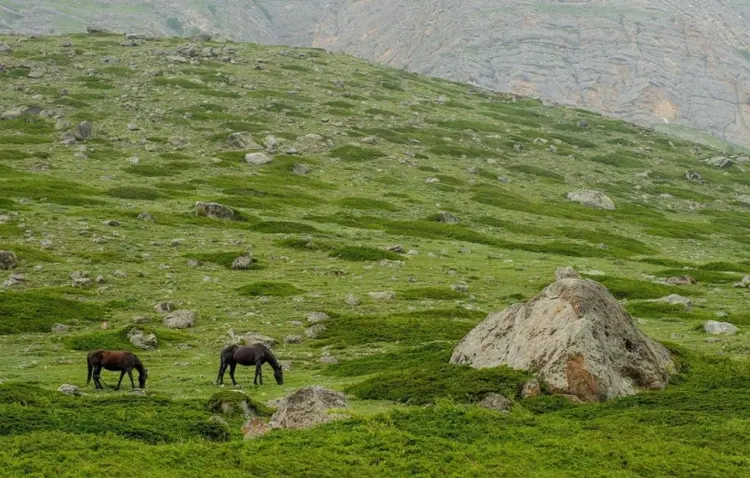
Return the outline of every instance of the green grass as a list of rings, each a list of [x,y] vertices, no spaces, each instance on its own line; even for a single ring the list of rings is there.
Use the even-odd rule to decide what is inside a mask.
[[[398,296],[404,300],[455,300],[465,298],[464,294],[452,290],[448,288],[426,287],[422,287],[420,288],[412,288],[399,292]]]
[[[286,221],[263,221],[265,222],[260,222],[251,226],[252,229],[258,232],[269,234],[276,234],[313,233],[317,232],[317,229],[311,225]]]
[[[234,252],[205,252],[189,253],[184,255],[185,258],[216,264],[231,269],[233,261],[238,257],[248,254],[243,251],[236,251]],[[250,268],[252,270],[258,270],[262,269],[257,260],[253,258]]]
[[[189,336],[181,332],[162,328],[156,328],[149,325],[139,325],[135,326],[128,326],[118,330],[106,330],[74,335],[63,340],[68,349],[85,352],[99,349],[116,350],[128,350],[133,351],[138,355],[138,350],[129,342],[128,333],[132,328],[138,328],[142,330],[147,334],[153,333],[157,338],[158,347],[163,348],[165,345],[180,342],[186,343],[191,341]]]
[[[331,156],[340,158],[341,160],[351,162],[365,162],[375,160],[386,155],[377,149],[369,148],[365,148],[353,145],[346,145],[335,148],[330,151]]]
[[[348,261],[357,262],[378,261],[386,259],[391,260],[398,260],[402,258],[398,254],[388,251],[371,247],[353,246],[347,246],[345,247],[337,248],[330,252],[330,256],[333,257]]]
[[[592,278],[607,287],[614,297],[618,299],[654,299],[664,297],[673,294],[687,294],[688,292],[685,288],[676,286],[671,286],[640,280],[621,277],[601,276],[597,276]],[[695,289],[690,289],[689,294],[693,296],[703,294]]]
[[[241,296],[257,297],[258,296],[266,296],[285,297],[303,294],[305,292],[292,284],[281,282],[256,282],[239,288],[238,291]]]
[[[89,302],[83,302],[65,297],[62,293],[52,290],[37,290],[21,292],[7,292],[0,295],[0,335],[31,333],[43,333],[50,332],[53,325],[60,323],[65,325],[84,324],[104,320],[107,316],[107,311],[100,305]]]
[[[526,373],[503,367],[488,369],[475,369],[465,366],[443,364],[427,368],[417,368],[384,373],[347,388],[347,392],[355,395],[363,399],[396,401],[412,405],[434,404],[439,399],[451,399],[457,402],[470,403],[479,401],[490,392],[499,393],[507,397],[514,398],[518,395],[524,382],[529,377]]]
[[[154,201],[167,197],[164,193],[152,188],[135,186],[128,187],[121,187],[113,188],[107,191],[107,195],[114,198],[147,201]]]

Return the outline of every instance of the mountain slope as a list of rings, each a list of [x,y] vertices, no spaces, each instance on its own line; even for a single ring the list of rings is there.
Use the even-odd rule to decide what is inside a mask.
[[[1,0],[0,5],[0,31],[36,33],[83,31],[87,24],[102,25],[118,31],[145,31],[160,35],[189,35],[201,31],[217,32],[231,39],[276,44],[319,46],[418,72],[511,93],[536,96],[550,102],[578,106],[644,125],[660,125],[663,129],[690,139],[703,134],[706,142],[713,137],[750,147],[750,26],[747,2],[738,1],[727,4],[719,0],[703,0],[687,3],[667,0],[562,2],[551,0],[533,2],[484,0],[458,3],[444,0],[362,2],[350,0],[305,0],[292,3],[280,0],[251,0],[212,2],[197,0],[167,0],[159,3],[140,0],[30,0],[23,2]]]
[[[13,251],[18,267],[0,272],[0,476],[153,476],[282,477],[379,476],[741,476],[750,464],[750,388],[748,288],[733,286],[750,273],[749,161],[602,116],[415,74],[316,49],[215,42],[187,45],[184,39],[126,40],[122,35],[73,35],[65,37],[0,36],[0,251]],[[530,373],[505,369],[477,370],[448,364],[454,345],[489,313],[534,296],[553,279],[556,267],[572,265],[608,287],[637,319],[638,327],[655,340],[668,343],[679,366],[668,389],[591,406],[544,394],[526,399],[519,394]],[[276,430],[259,439],[242,441],[242,415],[215,416],[217,399],[241,396],[214,384],[222,346],[250,332],[274,339],[273,352],[287,368],[283,386],[274,384],[266,367],[266,385],[250,386],[253,369],[238,369],[239,389],[263,404],[306,386],[321,385],[348,393],[349,404],[342,421],[311,430]],[[145,397],[86,385],[86,353],[96,348],[135,349],[150,371]],[[596,209],[568,200],[568,193],[594,189],[607,194],[616,209]],[[164,304],[196,312],[194,327],[173,331],[163,319]],[[475,405],[491,392],[507,395],[516,408],[507,415]],[[703,331],[704,322],[719,318],[737,325],[742,333],[714,338]],[[233,210],[232,219],[200,217],[195,202],[218,202]],[[156,349],[138,350],[130,340],[134,327],[157,339]],[[665,279],[686,274],[698,279],[696,284],[670,285]],[[691,306],[655,301],[673,293],[691,300]],[[56,390],[62,384],[78,385],[84,396],[66,396]],[[111,387],[118,375],[104,371],[102,380]]]

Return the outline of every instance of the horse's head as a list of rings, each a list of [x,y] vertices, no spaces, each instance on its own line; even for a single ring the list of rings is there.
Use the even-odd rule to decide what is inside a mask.
[[[148,369],[143,368],[143,373],[140,374],[138,379],[139,381],[139,388],[144,389],[146,384],[146,380],[148,376]]]
[[[283,371],[281,366],[280,366],[274,370],[274,376],[278,385],[282,385],[283,383]]]

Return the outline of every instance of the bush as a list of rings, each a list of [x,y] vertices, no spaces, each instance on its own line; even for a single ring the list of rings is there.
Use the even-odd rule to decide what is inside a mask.
[[[260,296],[270,296],[285,297],[303,294],[304,291],[289,283],[277,282],[256,282],[239,288],[238,291],[241,296],[249,296],[253,297]]]
[[[494,392],[513,399],[517,397],[523,384],[529,377],[528,373],[504,367],[485,369],[476,369],[466,366],[443,364],[426,368],[418,368],[384,373],[360,383],[347,387],[346,392],[351,393],[362,399],[395,401],[412,405],[423,405],[433,403],[440,399],[450,399],[464,403],[478,402],[488,394]]]
[[[401,258],[398,254],[388,251],[370,247],[350,246],[334,249],[330,254],[330,256],[349,261],[356,262],[378,261],[386,259],[391,260],[397,260]]]
[[[164,193],[152,188],[144,187],[131,186],[129,187],[121,187],[113,188],[107,191],[107,195],[114,198],[134,200],[154,201],[166,197]]]
[[[0,294],[0,335],[50,332],[53,325],[60,323],[69,325],[79,322],[94,322],[104,319],[107,311],[99,305],[64,298],[62,294],[53,290],[37,290],[21,292],[9,292]]]

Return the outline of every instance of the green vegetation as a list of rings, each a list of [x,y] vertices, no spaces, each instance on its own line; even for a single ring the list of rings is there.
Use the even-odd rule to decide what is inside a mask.
[[[709,168],[700,159],[733,153],[704,146],[696,156],[690,143],[586,112],[397,71],[320,50],[227,42],[221,53],[237,61],[172,62],[150,51],[174,51],[189,40],[170,37],[132,48],[121,47],[121,35],[73,34],[76,56],[69,58],[57,37],[1,38],[14,49],[0,82],[6,105],[58,111],[70,125],[58,125],[41,113],[0,122],[0,251],[14,251],[19,261],[0,275],[0,475],[17,476],[286,476],[743,476],[750,467],[746,430],[750,425],[750,314],[746,313],[747,289],[732,286],[750,272],[750,217],[741,197],[750,194],[750,172]],[[476,370],[448,364],[456,343],[489,314],[537,295],[564,265],[608,286],[649,337],[669,345],[678,367],[667,389],[585,406],[551,394],[522,400],[518,388],[533,373],[503,369]],[[259,439],[241,440],[245,409],[265,421],[272,412],[269,402],[311,384],[349,393],[346,419],[310,430],[274,430]],[[220,349],[253,331],[278,340],[272,351],[285,366],[284,385],[277,385],[264,365],[265,386],[251,387],[252,367],[238,370],[245,395],[214,385]],[[144,398],[123,390],[86,388],[85,353],[98,347],[134,350],[150,371]],[[227,135],[247,131],[273,161],[260,167],[246,164],[244,150],[228,148]],[[596,210],[565,199],[576,189],[598,189],[615,200],[615,211]],[[196,311],[195,327],[178,331],[165,328],[156,304]],[[218,202],[234,209],[237,221],[196,217],[195,202]],[[83,119],[93,122],[95,138],[63,146],[60,135]],[[475,406],[489,392],[506,394],[515,408],[503,414]],[[158,337],[157,350],[135,350],[127,335],[135,326]],[[741,330],[733,335],[711,337],[702,330],[706,320],[729,321]],[[699,279],[694,286],[669,286],[658,281],[683,274]],[[693,300],[691,308],[652,300],[677,293]],[[86,270],[93,281],[88,287],[71,288],[71,273]],[[254,258],[249,271],[230,270],[235,257],[248,253]],[[46,70],[45,78],[31,81],[15,63]],[[436,211],[449,211],[462,220],[458,225],[436,222]],[[82,396],[70,397],[56,390],[63,383],[81,386]],[[195,30],[181,16],[170,26],[190,36]],[[687,169],[699,171],[706,184],[685,180]],[[372,291],[395,291],[392,300],[371,299]],[[329,315],[308,334],[319,310]],[[105,371],[103,380],[111,387],[119,374]],[[350,294],[362,299],[358,306],[345,300]],[[264,59],[265,69],[253,69],[253,61]],[[387,250],[398,243],[408,255]]]
[[[60,291],[50,290],[38,290],[34,291],[5,293],[0,294],[0,335],[11,334],[19,334],[35,332],[50,332],[53,325],[60,323],[65,325],[84,324],[88,322],[103,320],[106,316],[106,311],[99,305],[92,303],[85,303],[67,298]]]

